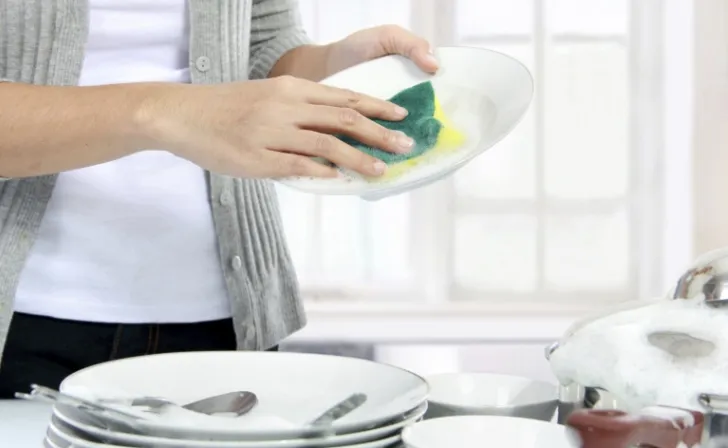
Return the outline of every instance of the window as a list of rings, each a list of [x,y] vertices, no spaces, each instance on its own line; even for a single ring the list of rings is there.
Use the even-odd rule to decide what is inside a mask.
[[[412,193],[372,203],[345,197],[318,197],[279,187],[281,206],[292,253],[306,297],[310,302],[367,303],[374,307],[406,306],[414,302],[476,308],[496,304],[517,309],[540,307],[586,307],[662,292],[661,266],[663,179],[661,171],[663,129],[662,120],[662,1],[649,0],[300,0],[304,21],[312,37],[321,43],[338,39],[358,29],[393,22],[423,35],[436,45],[463,45],[483,47],[509,54],[527,64],[536,78],[537,94],[528,115],[513,134],[447,180]]]

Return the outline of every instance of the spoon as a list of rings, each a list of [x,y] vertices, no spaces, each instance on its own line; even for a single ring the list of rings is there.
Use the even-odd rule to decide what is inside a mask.
[[[355,393],[328,409],[319,416],[311,421],[308,425],[315,426],[330,426],[335,421],[348,414],[362,405],[367,400],[367,394]]]
[[[128,400],[109,399],[93,400],[86,400],[45,387],[32,384],[30,394],[17,393],[16,397],[26,399],[38,399],[66,404],[83,410],[108,413],[122,419],[136,419],[140,417],[108,406],[112,404],[122,404],[134,407],[145,407],[149,413],[160,413],[163,408],[170,406],[178,406],[177,404],[164,398],[152,397],[141,397]],[[231,413],[240,416],[250,411],[258,402],[257,396],[253,392],[243,391],[237,391],[210,397],[180,406],[188,410],[208,415]]]
[[[206,398],[180,406],[184,409],[208,415],[225,414],[234,414],[238,416],[244,415],[257,405],[258,401],[256,394],[248,391],[237,391],[222,394]],[[131,400],[130,405],[134,407],[145,407],[150,412],[159,413],[165,408],[169,406],[178,406],[177,404],[164,398],[154,397],[140,397]]]
[[[105,417],[124,425],[134,428],[138,421],[143,417],[120,410],[95,401],[86,400],[75,396],[57,391],[53,389],[33,384],[30,393],[15,393],[16,398],[69,406],[84,412],[89,413],[101,418]]]

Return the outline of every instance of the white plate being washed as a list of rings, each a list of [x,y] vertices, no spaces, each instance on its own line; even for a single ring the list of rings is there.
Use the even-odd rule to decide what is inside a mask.
[[[429,389],[425,379],[405,370],[365,360],[333,356],[297,353],[243,352],[193,352],[155,355],[118,360],[90,367],[67,377],[60,386],[61,391],[92,399],[99,397],[118,398],[157,396],[182,404],[231,391],[246,390],[255,392],[259,402],[249,413],[237,418],[204,415],[178,408],[171,408],[162,415],[139,413],[149,419],[138,421],[137,433],[170,438],[202,440],[278,440],[318,436],[320,431],[307,426],[309,422],[331,407],[355,393],[367,394],[365,403],[332,424],[332,433],[341,434],[363,431],[397,419],[421,405],[426,399]]]
[[[282,184],[309,193],[328,195],[357,195],[367,200],[377,200],[424,186],[447,177],[478,155],[495,145],[515,128],[527,111],[533,96],[533,79],[527,68],[520,62],[499,52],[479,48],[457,47],[439,47],[434,52],[440,63],[440,70],[434,76],[423,73],[410,61],[400,56],[388,56],[349,68],[324,80],[324,84],[349,89],[384,99],[390,98],[400,91],[427,80],[431,81],[443,111],[455,128],[464,134],[465,142],[462,146],[409,169],[402,175],[383,181],[369,181],[355,174],[347,172],[348,178],[334,179],[292,178],[281,180]]]

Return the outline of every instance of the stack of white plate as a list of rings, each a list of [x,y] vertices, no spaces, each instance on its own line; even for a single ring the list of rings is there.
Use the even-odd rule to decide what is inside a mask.
[[[256,394],[259,403],[249,412],[239,417],[200,415],[173,405],[168,408],[174,412],[149,413],[133,410],[143,418],[135,421],[133,428],[67,405],[56,404],[46,435],[45,446],[53,448],[139,447],[212,448],[269,448],[314,447],[382,448],[399,445],[403,428],[421,419],[427,408],[428,385],[424,379],[408,371],[368,361],[341,357],[292,353],[243,352],[200,352],[148,356],[105,363],[79,372],[67,378],[61,385],[60,391],[93,401],[101,398],[162,397],[181,405],[204,398],[235,391],[249,391]],[[366,394],[366,402],[332,423],[324,432],[308,424],[329,408],[354,394]]]

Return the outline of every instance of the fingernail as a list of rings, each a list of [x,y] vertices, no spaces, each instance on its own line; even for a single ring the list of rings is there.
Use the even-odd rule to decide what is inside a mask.
[[[381,161],[375,161],[373,165],[373,171],[375,175],[382,175],[386,171],[387,167],[385,163]]]
[[[425,56],[425,57],[429,63],[436,67],[439,67],[439,63],[437,59],[434,55],[434,54],[430,52],[426,55]]]
[[[408,114],[408,110],[400,106],[395,106],[395,114],[400,117],[406,117]]]
[[[408,151],[414,146],[414,140],[402,132],[401,131],[397,131],[396,144],[401,148]]]

